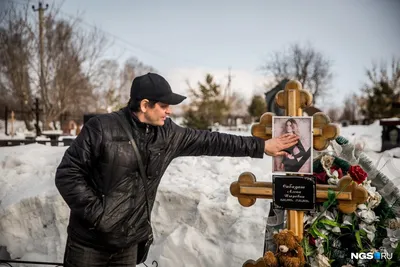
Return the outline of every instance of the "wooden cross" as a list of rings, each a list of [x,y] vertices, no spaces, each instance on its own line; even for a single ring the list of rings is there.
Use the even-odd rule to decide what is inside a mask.
[[[15,114],[13,110],[11,113],[11,136],[13,137],[15,134],[14,130]]]
[[[346,176],[341,178],[337,186],[327,185],[317,185],[316,198],[317,202],[323,202],[328,199],[328,190],[330,189],[337,192],[336,197],[338,201],[338,209],[342,212],[348,214],[354,212],[358,204],[362,204],[367,200],[368,194],[365,189],[354,184],[350,176]],[[251,172],[245,172],[240,175],[238,181],[231,184],[230,191],[233,196],[237,197],[241,205],[247,207],[251,206],[255,203],[257,198],[271,199],[273,196],[273,182],[256,182],[256,178]],[[303,109],[311,105],[312,101],[312,95],[307,91],[302,89],[302,85],[297,81],[291,80],[286,84],[285,89],[277,94],[275,100],[279,107],[285,109],[285,116],[303,116]],[[318,151],[326,149],[329,145],[330,140],[336,139],[339,134],[339,130],[337,126],[332,124],[328,116],[321,112],[319,112],[313,115],[313,148]],[[251,131],[253,136],[259,137],[265,140],[272,138],[272,121],[273,113],[267,112],[262,115],[259,123],[253,125]],[[303,238],[304,211],[288,210],[287,225],[287,229],[292,230],[298,237]],[[247,261],[243,266],[262,266],[262,257],[255,262],[251,260]]]

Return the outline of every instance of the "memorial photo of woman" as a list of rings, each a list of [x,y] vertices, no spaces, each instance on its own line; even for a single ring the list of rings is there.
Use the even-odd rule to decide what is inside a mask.
[[[304,174],[312,174],[312,159],[311,155],[312,149],[312,117],[273,117],[273,136],[279,136],[280,134],[289,133],[298,135],[300,138],[297,144],[285,150],[288,154],[285,156],[273,157],[273,172]]]

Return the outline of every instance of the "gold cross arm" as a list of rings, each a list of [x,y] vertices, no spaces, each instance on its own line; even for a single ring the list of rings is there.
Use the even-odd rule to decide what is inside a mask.
[[[323,202],[328,199],[328,193],[329,189],[334,191],[336,195],[336,199],[338,200],[338,209],[344,213],[349,214],[355,211],[358,205],[366,202],[368,195],[367,190],[353,182],[351,177],[347,175],[347,176],[341,178],[337,186],[333,185],[321,185],[317,184],[316,197],[317,202]],[[232,195],[238,198],[239,203],[243,206],[247,207],[251,206],[255,203],[257,198],[272,199],[273,197],[273,182],[256,182],[256,178],[251,172],[245,172],[239,176],[238,182],[233,182],[230,187],[230,191]]]
[[[333,140],[339,136],[339,129],[337,125],[333,124],[328,116],[322,112],[318,112],[313,115],[313,148],[318,151],[326,149],[329,145],[330,140]],[[267,112],[260,117],[260,122],[255,124],[251,127],[251,131],[252,135],[263,139],[267,140],[272,138],[272,122],[274,114],[275,113]]]

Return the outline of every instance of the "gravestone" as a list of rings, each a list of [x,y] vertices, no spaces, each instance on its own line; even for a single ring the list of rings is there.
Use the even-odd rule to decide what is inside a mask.
[[[400,118],[393,118],[389,119],[384,119],[380,120],[380,124],[382,127],[382,132],[381,137],[382,143],[381,148],[381,152],[395,148],[400,147],[400,128],[399,130],[400,122]]]

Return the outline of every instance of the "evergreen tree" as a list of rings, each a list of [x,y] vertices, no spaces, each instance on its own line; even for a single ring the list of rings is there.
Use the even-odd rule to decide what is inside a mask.
[[[252,99],[251,103],[248,108],[248,111],[251,117],[257,121],[259,120],[261,115],[266,112],[266,103],[264,98],[260,95],[254,95]]]
[[[228,110],[228,107],[224,100],[222,96],[221,90],[221,86],[214,81],[214,77],[210,74],[207,74],[205,78],[205,83],[198,83],[198,88],[194,89],[190,87],[190,92],[193,100],[191,104],[189,109],[185,112],[184,117],[184,125],[192,128],[201,129],[208,129],[215,123],[221,123],[226,115],[226,111]]]
[[[364,104],[361,108],[361,113],[367,118],[372,121],[374,120],[399,116],[398,109],[394,109],[392,106],[395,95],[399,94],[400,90],[400,58],[393,57],[389,71],[385,64],[382,64],[379,70],[376,64],[373,65],[371,69],[367,70],[367,75],[369,79],[369,84],[366,84],[362,90],[364,94],[363,99],[365,100]]]
[[[392,109],[392,104],[393,98],[395,94],[394,88],[393,88],[386,82],[382,81],[370,88],[367,88],[365,91],[367,94],[365,107],[362,110],[362,114],[368,118],[372,120],[393,117],[396,115],[394,109]]]

